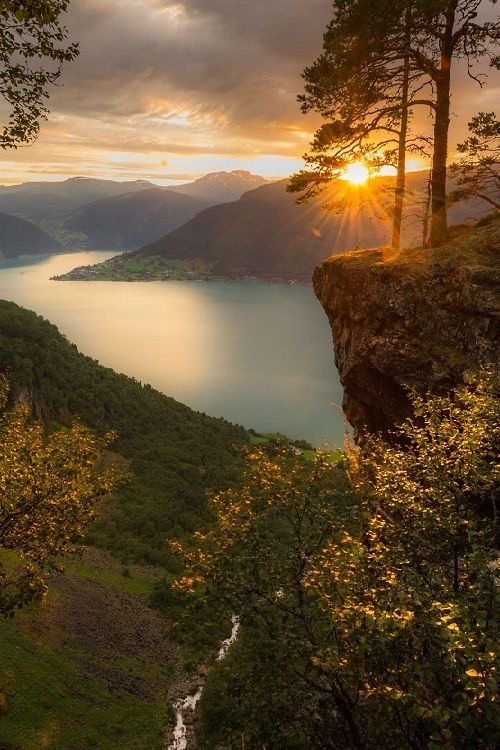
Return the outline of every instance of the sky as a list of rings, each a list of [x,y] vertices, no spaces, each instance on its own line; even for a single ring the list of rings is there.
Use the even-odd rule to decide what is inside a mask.
[[[65,21],[72,39],[80,41],[80,57],[65,66],[60,86],[52,90],[49,106],[51,113],[34,145],[0,153],[0,184],[9,184],[31,180],[53,180],[76,176],[92,176],[122,180],[145,178],[161,185],[190,180],[212,171],[246,169],[269,178],[284,177],[303,166],[301,158],[319,121],[314,115],[303,116],[296,99],[302,88],[301,71],[321,53],[322,36],[331,15],[332,0],[111,0],[72,0]],[[500,95],[500,75],[492,74],[483,90],[470,79],[463,65],[454,67],[450,152],[465,135],[467,121],[480,110],[493,111]]]

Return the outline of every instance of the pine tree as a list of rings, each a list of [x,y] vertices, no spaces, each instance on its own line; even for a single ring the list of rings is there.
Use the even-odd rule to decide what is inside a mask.
[[[444,243],[447,234],[446,179],[450,109],[450,87],[452,64],[456,58],[465,57],[472,77],[472,64],[484,55],[492,57],[493,45],[500,36],[499,24],[492,21],[476,21],[481,0],[397,0],[372,4],[364,0],[335,0],[334,17],[324,37],[324,52],[313,65],[304,72],[306,94],[301,97],[303,111],[315,110],[330,121],[321,127],[315,135],[310,154],[305,157],[306,164],[314,166],[312,171],[304,170],[293,177],[290,186],[291,192],[303,192],[305,200],[339,174],[346,163],[360,156],[372,157],[375,164],[389,163],[396,142],[397,177],[393,242],[398,245],[403,193],[404,151],[422,147],[422,137],[407,137],[408,120],[415,106],[424,106],[432,111],[434,118],[432,151],[430,243],[434,246]]]

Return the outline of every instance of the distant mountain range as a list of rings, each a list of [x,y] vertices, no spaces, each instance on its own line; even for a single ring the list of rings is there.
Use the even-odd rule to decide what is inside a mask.
[[[296,205],[295,196],[286,193],[286,180],[267,184],[246,193],[237,201],[208,208],[160,239],[124,256],[120,256],[95,266],[76,269],[60,278],[67,279],[140,280],[180,278],[257,278],[271,280],[310,281],[313,268],[327,257],[347,249],[383,245],[389,243],[391,226],[389,218],[394,178],[383,177],[372,180],[370,187],[354,188],[344,181],[334,183],[323,195],[304,205]],[[407,226],[404,236],[404,244],[420,243],[422,227],[422,204],[428,172],[408,174],[408,195]],[[449,214],[451,223],[460,223],[480,216],[486,208],[469,201],[453,207]],[[333,210],[325,211],[325,204],[333,204]]]
[[[0,186],[0,211],[20,216],[36,223],[44,220],[64,217],[67,212],[102,198],[106,198],[126,193],[136,192],[154,187],[153,183],[143,180],[121,182],[91,178],[76,177],[58,182],[30,182],[12,186]]]
[[[154,187],[138,192],[131,192],[95,201],[85,206],[66,220],[64,226],[71,234],[75,233],[81,237],[82,244],[89,248],[118,248],[137,247],[150,242],[170,232],[183,224],[207,207],[209,203],[163,188]]]
[[[0,258],[6,259],[29,253],[34,254],[53,253],[61,250],[60,244],[53,240],[48,234],[32,223],[24,219],[11,215],[0,213]]]
[[[267,182],[264,178],[243,170],[220,172],[207,175],[191,183],[160,188],[145,180],[124,182],[78,177],[59,182],[33,182],[12,186],[0,186],[0,211],[25,219],[36,224],[65,249],[125,249],[150,243],[181,225],[207,206],[238,199],[243,193]],[[37,252],[35,247],[27,246],[22,249],[25,254]]]
[[[237,200],[246,192],[268,183],[266,179],[258,175],[254,175],[245,170],[234,170],[230,172],[219,172],[207,174],[193,182],[167,188],[170,190],[203,200],[213,205]]]

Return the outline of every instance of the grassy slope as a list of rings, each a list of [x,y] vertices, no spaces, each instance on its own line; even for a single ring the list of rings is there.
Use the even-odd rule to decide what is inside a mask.
[[[133,565],[124,576],[122,567],[108,555],[89,550],[83,558],[70,559],[66,564],[66,575],[57,574],[52,578],[48,594],[43,601],[22,611],[11,621],[0,623],[0,692],[6,713],[0,716],[0,748],[11,750],[37,750],[42,747],[60,750],[98,748],[105,750],[119,748],[159,750],[162,746],[166,723],[171,717],[167,694],[174,670],[172,648],[166,643],[164,619],[147,607],[146,602],[159,571]]]
[[[56,280],[63,281],[73,280],[114,281],[119,280],[123,281],[184,280],[213,280],[226,277],[216,275],[211,271],[212,265],[200,260],[164,260],[160,258],[135,258],[129,261],[126,254],[113,257],[104,263],[95,264],[91,266],[84,266],[73,269],[70,273],[52,277]]]
[[[347,260],[353,267],[366,268],[375,263],[379,266],[394,270],[400,270],[414,276],[420,276],[435,272],[436,266],[450,264],[473,268],[479,266],[498,269],[500,262],[498,251],[498,245],[500,234],[500,212],[492,211],[482,219],[474,223],[449,227],[450,239],[445,245],[433,248],[415,247],[406,247],[396,250],[389,246],[370,249],[357,249],[326,259],[323,264],[341,264]]]

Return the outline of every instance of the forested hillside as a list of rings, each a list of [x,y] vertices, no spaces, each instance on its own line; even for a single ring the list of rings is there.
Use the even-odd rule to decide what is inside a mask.
[[[30,403],[36,415],[46,422],[69,423],[76,417],[99,433],[112,429],[117,430],[117,439],[112,449],[121,455],[133,473],[133,479],[107,504],[89,536],[91,542],[110,549],[126,560],[168,563],[170,558],[165,538],[196,529],[204,512],[207,488],[221,487],[238,480],[240,462],[238,449],[247,439],[247,433],[241,428],[196,412],[151,388],[101,365],[82,354],[46,320],[12,303],[1,301],[0,306],[0,370],[8,373],[14,397]]]
[[[25,254],[38,254],[56,252],[60,249],[60,245],[41,229],[25,219],[3,213],[0,213],[0,258],[10,258]]]
[[[104,198],[88,204],[65,221],[64,228],[82,238],[82,246],[89,248],[116,248],[137,247],[155,240],[183,224],[209,205],[206,201],[201,200],[166,189],[152,187],[150,189]]]

